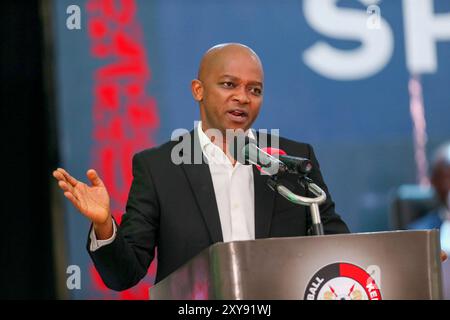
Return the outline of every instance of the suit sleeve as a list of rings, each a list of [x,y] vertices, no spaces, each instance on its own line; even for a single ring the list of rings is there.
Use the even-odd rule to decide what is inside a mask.
[[[326,192],[327,198],[325,202],[319,206],[320,215],[324,229],[324,234],[333,234],[348,233],[350,232],[346,224],[341,218],[335,211],[335,205],[325,183],[320,170],[320,166],[316,157],[313,149],[311,145],[308,145],[309,153],[309,158],[313,163],[314,168],[313,169],[309,176],[316,184]],[[311,219],[308,214],[308,225],[311,225]]]
[[[138,154],[133,157],[133,179],[127,202],[125,215],[124,213],[121,224],[118,228],[116,237],[113,242],[100,248],[93,252],[89,250],[90,246],[90,239],[88,239],[87,249],[96,267],[106,286],[113,290],[120,291],[127,289],[137,284],[146,274],[148,268],[154,257],[158,237],[160,209],[156,191],[148,166],[141,155]]]

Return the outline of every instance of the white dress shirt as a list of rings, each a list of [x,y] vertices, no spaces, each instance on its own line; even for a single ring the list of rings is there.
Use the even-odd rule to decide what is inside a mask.
[[[254,201],[254,193],[253,170],[251,165],[244,165],[238,162],[234,166],[223,151],[209,139],[202,129],[201,120],[195,130],[198,135],[201,148],[203,153],[207,159],[212,179],[219,214],[224,243],[225,242],[240,240],[255,240]],[[112,243],[116,236],[116,226],[113,221],[113,234],[111,238],[104,240],[97,240],[93,227],[90,235],[90,250],[94,251],[103,246]],[[247,133],[250,138],[254,138],[253,132],[249,129]]]
[[[221,148],[214,144],[202,130],[201,122],[199,122],[197,128],[199,139],[203,154],[207,158],[212,179],[221,225],[224,242],[239,240],[255,240],[254,201],[254,191],[253,170],[251,165],[244,165],[238,162],[234,166]],[[248,134],[249,138],[254,138],[253,132],[249,129]]]
[[[100,248],[101,247],[111,243],[112,242],[113,242],[116,236],[116,232],[117,228],[115,223],[113,220],[113,235],[108,239],[102,240],[98,240],[96,237],[95,231],[93,227],[90,234],[90,241],[91,239],[90,246],[90,251],[92,251],[92,252]]]

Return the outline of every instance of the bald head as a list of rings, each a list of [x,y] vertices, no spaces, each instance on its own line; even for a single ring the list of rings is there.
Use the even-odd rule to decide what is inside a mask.
[[[450,142],[449,142],[440,146],[435,153],[433,159],[432,163],[432,167],[434,167],[439,164],[450,166]]]
[[[215,45],[205,53],[201,61],[197,79],[193,79],[191,83],[191,90],[194,98],[199,104],[203,130],[217,129],[224,135],[227,129],[241,129],[248,130],[258,115],[263,99],[263,86],[264,78],[261,61],[254,51],[245,45],[234,43]]]
[[[200,65],[198,72],[198,79],[202,80],[206,78],[208,74],[217,69],[222,67],[228,61],[239,55],[248,57],[250,63],[254,63],[262,71],[262,64],[258,56],[252,49],[245,45],[237,43],[225,43],[216,45],[207,50],[202,59]]]

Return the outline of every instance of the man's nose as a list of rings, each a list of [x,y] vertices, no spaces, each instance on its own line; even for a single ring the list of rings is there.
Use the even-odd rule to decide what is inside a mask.
[[[236,88],[236,91],[234,97],[233,95],[233,99],[241,104],[246,104],[250,103],[249,93],[245,87],[243,86]]]

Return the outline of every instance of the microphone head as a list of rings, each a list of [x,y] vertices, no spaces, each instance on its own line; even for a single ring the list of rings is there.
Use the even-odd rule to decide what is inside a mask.
[[[262,150],[273,156],[278,158],[287,166],[288,172],[296,174],[307,174],[311,172],[313,168],[313,164],[309,159],[305,158],[296,157],[287,155],[287,154],[284,150],[270,147],[264,148]]]

